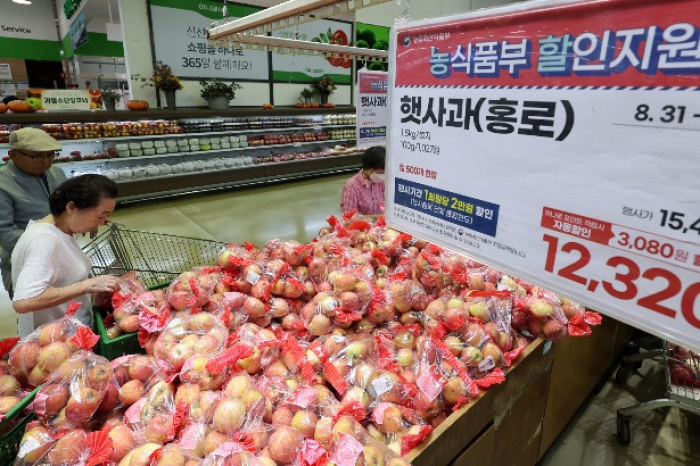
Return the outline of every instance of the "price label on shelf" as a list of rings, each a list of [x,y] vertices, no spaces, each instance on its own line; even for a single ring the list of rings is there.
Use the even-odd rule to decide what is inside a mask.
[[[617,0],[602,3],[589,0],[553,0],[545,5],[525,3],[441,20],[425,20],[397,27],[392,35],[393,69],[388,139],[386,219],[389,225],[466,254],[502,270],[575,299],[603,313],[700,352],[700,191],[697,177],[700,172],[700,91],[700,58],[693,52],[700,44],[700,0],[634,2]]]

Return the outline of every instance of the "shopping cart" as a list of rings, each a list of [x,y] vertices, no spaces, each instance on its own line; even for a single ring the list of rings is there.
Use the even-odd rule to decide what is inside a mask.
[[[641,403],[635,406],[618,409],[617,414],[617,438],[620,444],[626,445],[630,443],[631,437],[630,423],[632,415],[645,411],[665,407],[676,407],[700,415],[700,355],[670,343],[663,341],[662,348],[660,354],[664,368],[666,387],[666,397]]]
[[[107,274],[120,275],[130,271],[136,271],[141,281],[148,287],[170,282],[180,274],[196,266],[213,265],[216,257],[226,243],[213,240],[131,230],[117,223],[110,223],[108,229],[98,235],[82,248],[92,263],[92,276]]]

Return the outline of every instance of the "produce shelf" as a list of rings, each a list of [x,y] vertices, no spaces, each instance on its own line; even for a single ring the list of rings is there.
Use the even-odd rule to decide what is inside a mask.
[[[249,108],[231,108],[227,110],[214,110],[203,108],[179,108],[175,110],[159,109],[150,109],[142,111],[118,110],[113,112],[98,110],[75,112],[60,112],[8,113],[0,115],[0,124],[12,124],[17,123],[30,124],[76,122],[98,122],[120,120],[140,120],[171,119],[178,120],[200,118],[266,117],[301,116],[306,116],[356,113],[356,108],[352,106],[340,106],[332,108],[311,108],[303,109],[291,107],[276,107],[265,111],[259,107]]]
[[[334,142],[342,142],[355,141],[355,139],[329,139],[322,141],[314,141],[291,143],[271,145],[264,145],[250,146],[242,148],[232,148],[211,150],[184,152],[175,152],[164,154],[157,154],[144,156],[126,157],[119,157],[108,159],[99,159],[65,162],[61,162],[56,165],[60,167],[67,166],[65,167],[73,166],[77,167],[95,165],[101,166],[105,164],[112,164],[132,160],[143,160],[147,159],[152,160],[175,157],[185,157],[208,154],[257,150],[270,148],[291,147],[301,147],[315,145],[328,145]]]

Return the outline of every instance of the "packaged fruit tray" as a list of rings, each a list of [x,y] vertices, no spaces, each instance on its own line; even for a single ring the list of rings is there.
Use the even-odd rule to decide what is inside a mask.
[[[12,409],[0,423],[0,466],[10,466],[14,464],[19,449],[19,445],[27,424],[35,418],[34,412],[24,413],[25,409],[31,404],[40,387],[38,387],[29,394],[17,405]]]

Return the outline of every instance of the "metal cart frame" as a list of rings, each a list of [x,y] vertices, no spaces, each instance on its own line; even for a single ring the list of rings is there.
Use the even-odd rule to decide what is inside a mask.
[[[631,363],[641,363],[642,359],[660,355],[663,363],[666,386],[665,398],[644,402],[637,405],[617,410],[617,438],[620,444],[626,445],[630,443],[631,437],[630,423],[633,415],[645,411],[665,407],[674,407],[700,415],[700,360],[695,354],[691,353],[689,358],[681,360],[675,350],[675,346],[663,340],[662,348],[626,358]],[[693,379],[674,377],[674,370],[683,369]]]
[[[108,229],[99,234],[83,247],[83,251],[92,262],[91,276],[107,274],[121,275],[130,271],[136,271],[140,280],[148,287],[170,282],[180,274],[194,267],[200,266],[213,265],[215,259],[226,243],[213,240],[131,230],[117,223],[109,223]]]

